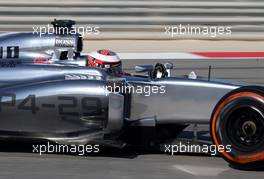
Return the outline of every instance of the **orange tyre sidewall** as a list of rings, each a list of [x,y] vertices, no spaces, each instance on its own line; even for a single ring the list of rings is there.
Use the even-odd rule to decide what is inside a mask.
[[[214,144],[217,146],[221,145],[217,139],[216,129],[216,125],[218,117],[224,107],[231,102],[239,98],[244,97],[249,97],[259,101],[263,103],[264,105],[264,97],[261,95],[257,93],[253,92],[238,92],[236,93],[231,95],[222,101],[220,103],[216,108],[214,111],[214,113],[212,116],[211,129],[211,133],[213,140]],[[226,159],[232,162],[241,164],[245,164],[264,160],[264,151],[253,154],[237,156],[232,156],[228,153],[225,151],[221,153]]]

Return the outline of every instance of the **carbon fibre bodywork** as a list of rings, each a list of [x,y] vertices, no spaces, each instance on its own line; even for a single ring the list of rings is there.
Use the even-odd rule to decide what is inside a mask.
[[[33,32],[26,33],[9,33],[0,35],[0,57],[1,61],[0,80],[0,133],[2,137],[29,138],[46,139],[58,142],[70,143],[74,142],[83,143],[94,141],[112,145],[116,141],[127,142],[121,137],[131,126],[148,127],[154,128],[160,125],[171,125],[176,127],[193,123],[209,123],[212,112],[215,106],[224,95],[242,85],[210,80],[169,77],[155,79],[149,76],[135,76],[131,75],[113,76],[101,69],[95,68],[87,68],[86,57],[81,55],[82,47],[82,37],[78,34],[42,34],[42,36]],[[115,91],[121,86],[131,89],[141,88],[141,91]],[[157,92],[148,91],[154,87],[162,90]],[[70,30],[71,24],[67,26],[68,21],[62,21]]]
[[[37,34],[30,32],[25,32],[23,33],[4,33],[0,35],[0,58],[3,62],[3,60],[15,60],[21,63],[26,64],[47,64],[54,63],[60,60],[75,60],[79,58],[82,50],[82,38],[77,34],[68,34],[64,35],[50,34],[43,34],[41,37]]]
[[[94,141],[107,144],[109,142],[103,136],[108,135],[116,136],[109,141],[114,143],[115,139],[119,137],[129,125],[149,126],[149,121],[152,121],[152,125],[159,125],[170,124],[179,125],[195,123],[209,123],[211,114],[215,105],[226,94],[234,89],[239,88],[239,85],[203,80],[194,80],[186,78],[167,77],[160,79],[152,79],[145,76],[125,76],[119,77],[111,76],[101,69],[82,67],[46,65],[18,65],[15,67],[2,67],[0,73],[0,93],[1,97],[0,130],[4,136],[20,138],[29,137],[53,140],[57,142],[70,143],[74,142],[81,143],[85,143]],[[110,91],[106,86],[112,86],[120,83],[122,86],[138,88],[148,88],[151,86],[164,87],[165,93],[151,93],[131,91],[130,92]]]

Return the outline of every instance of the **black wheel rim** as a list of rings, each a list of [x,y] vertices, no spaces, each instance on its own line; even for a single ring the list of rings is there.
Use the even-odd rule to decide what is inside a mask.
[[[264,141],[264,121],[262,113],[256,108],[251,106],[246,106],[248,107],[241,107],[234,110],[228,116],[225,130],[226,136],[232,145],[233,148],[239,151],[249,151],[251,152],[258,149],[258,145],[259,147]]]

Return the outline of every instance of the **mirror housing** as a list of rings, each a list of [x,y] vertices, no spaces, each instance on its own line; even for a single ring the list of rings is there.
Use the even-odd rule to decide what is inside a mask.
[[[166,76],[170,77],[171,75],[171,71],[173,68],[173,63],[169,62],[168,62],[164,64],[164,66],[166,70],[168,75]]]
[[[164,65],[166,69],[171,69],[169,70],[173,69],[173,63],[169,62],[165,63]]]

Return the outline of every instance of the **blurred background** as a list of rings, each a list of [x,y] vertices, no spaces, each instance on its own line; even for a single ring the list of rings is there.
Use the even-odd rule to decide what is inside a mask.
[[[0,31],[4,32],[15,31],[32,31],[33,26],[48,25],[54,18],[61,19],[71,19],[76,21],[78,26],[84,26],[99,27],[100,34],[89,34],[84,37],[84,51],[87,52],[104,48],[113,50],[121,54],[131,52],[128,58],[134,59],[133,53],[138,54],[142,53],[153,54],[151,57],[155,57],[155,53],[163,53],[166,57],[166,53],[187,52],[264,52],[264,1],[260,0],[121,0],[43,0],[37,0],[33,1],[23,0],[0,0]],[[213,72],[213,77],[236,80],[253,83],[264,83],[262,79],[264,74],[263,70],[264,66],[263,58],[245,59],[197,59],[185,60],[170,58],[175,64],[177,73],[184,74],[192,70],[197,71],[199,75],[206,75],[208,70],[208,66],[212,64]],[[206,27],[218,26],[231,27],[232,35],[225,36],[210,37],[209,35],[176,35],[173,37],[165,34],[165,27],[172,26],[176,26],[180,24],[194,26],[208,26]],[[137,55],[137,61],[125,61],[127,71],[132,69],[131,63],[142,62],[155,62],[160,59],[146,61],[142,61]]]
[[[100,35],[88,35],[84,38],[91,43],[87,44],[91,50],[104,46],[110,47],[114,50],[125,51],[193,51],[201,50],[204,51],[213,51],[217,50],[234,51],[238,50],[249,51],[256,51],[263,50],[264,42],[264,1],[260,0],[120,0],[47,0],[36,0],[32,1],[24,0],[0,0],[0,31],[32,31],[32,25],[46,25],[51,22],[54,18],[61,19],[71,19],[76,21],[79,26],[98,26],[100,29]],[[165,34],[165,26],[175,26],[180,24],[185,25],[189,24],[193,26],[230,26],[232,29],[232,36],[220,36],[213,38],[209,36],[199,35],[180,35],[172,37]],[[104,44],[105,40],[109,40],[109,44]]]

